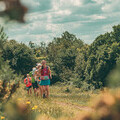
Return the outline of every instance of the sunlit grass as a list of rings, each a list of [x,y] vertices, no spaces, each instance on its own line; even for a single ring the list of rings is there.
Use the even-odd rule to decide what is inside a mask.
[[[44,99],[39,97],[35,97],[33,92],[32,90],[32,95],[28,95],[26,90],[25,89],[24,90],[25,86],[24,84],[21,84],[20,88],[14,93],[12,97],[6,106],[9,105],[7,106],[12,105],[10,104],[14,102],[16,103],[20,103],[22,106],[23,102],[25,106],[28,105],[31,112],[31,116],[37,117],[38,118],[35,118],[39,120],[41,118],[45,117],[46,120],[49,118],[50,120],[59,119],[68,119],[72,118],[78,114],[78,113],[86,111],[85,109],[81,109],[78,107],[85,107],[90,106],[90,101],[92,97],[98,95],[95,93],[94,95],[91,91],[87,92],[81,92],[80,89],[72,87],[69,87],[69,90],[70,91],[66,91],[66,90],[68,87],[68,86],[51,86],[50,89],[50,95],[49,99]],[[36,116],[40,116],[39,117],[39,118]]]

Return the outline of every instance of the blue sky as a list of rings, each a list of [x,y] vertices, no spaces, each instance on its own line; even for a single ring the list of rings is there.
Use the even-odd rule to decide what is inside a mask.
[[[54,37],[58,37],[65,31],[67,31],[71,33],[76,35],[76,36],[84,41],[84,42],[89,44],[93,42],[97,36],[106,32],[110,32],[112,30],[112,26],[120,23],[120,9],[119,4],[120,6],[120,0],[22,0],[22,3],[29,7],[29,12],[25,15],[26,22],[25,24],[15,23],[11,22],[6,25],[5,26],[5,30],[9,37],[9,39],[14,39],[18,41],[19,42],[23,42],[27,44],[28,44],[30,40],[38,44],[42,41],[44,41],[47,43],[53,40]],[[0,18],[0,23],[4,25],[4,23]]]

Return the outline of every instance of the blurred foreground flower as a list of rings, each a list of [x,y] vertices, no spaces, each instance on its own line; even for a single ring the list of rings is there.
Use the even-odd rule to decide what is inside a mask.
[[[19,98],[16,100],[20,101],[23,99]]]
[[[101,95],[99,99],[98,100],[94,100],[96,101],[96,105],[94,101],[94,103],[95,112],[85,113],[87,114],[81,114],[80,116],[80,114],[74,119],[77,120],[120,120],[120,96],[119,92],[120,94],[120,89],[116,91],[115,90],[114,94],[109,93],[111,92],[106,92],[102,94]]]
[[[26,104],[30,104],[29,100],[27,103],[26,101]]]
[[[5,119],[5,117],[3,116],[1,116],[1,120]]]
[[[33,106],[32,110],[36,109],[34,108]]]
[[[24,18],[24,16],[26,13],[28,9],[26,8],[28,7],[23,6],[20,1],[21,0],[0,0],[0,2],[2,2],[4,4],[5,8],[6,9],[0,12],[0,16],[8,16],[10,20],[16,20],[23,23],[24,21],[25,23]]]
[[[35,105],[34,108],[37,109],[39,107]]]
[[[32,109],[33,110],[35,110],[39,107],[35,105]]]

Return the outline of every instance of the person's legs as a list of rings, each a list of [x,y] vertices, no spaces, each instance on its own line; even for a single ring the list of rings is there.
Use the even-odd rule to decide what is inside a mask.
[[[29,87],[26,87],[27,93],[29,96]]]
[[[39,88],[38,86],[36,93],[37,91],[37,96],[39,96],[40,91],[39,93]]]
[[[32,86],[30,89],[30,94],[32,94]]]
[[[37,91],[35,87],[34,89],[34,94],[36,97],[36,91]]]
[[[47,87],[43,86],[43,98],[47,97],[46,96],[46,88]]]
[[[29,96],[29,88],[27,91],[27,92]]]
[[[34,94],[35,96],[36,94],[36,87],[34,82],[32,85],[33,86]]]
[[[48,99],[49,95],[49,85],[46,85],[46,90],[47,94],[46,96]]]
[[[40,85],[40,87],[41,99],[43,96],[43,86]]]

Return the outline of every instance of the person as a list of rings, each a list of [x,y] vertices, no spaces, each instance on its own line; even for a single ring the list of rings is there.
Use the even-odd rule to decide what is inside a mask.
[[[36,77],[35,73],[33,74],[32,72],[32,84],[34,92],[35,97],[37,95],[38,97],[38,87],[39,89],[36,79],[35,75]]]
[[[30,77],[32,78],[33,71],[30,71],[29,74]]]
[[[38,84],[39,78],[38,70],[36,70],[34,75],[35,81],[35,85],[37,97],[39,94],[40,93]]]
[[[42,98],[42,92],[43,94],[42,90],[42,86],[40,85],[41,83],[40,75],[40,71],[42,66],[39,62],[37,65],[38,65],[38,70],[37,68],[38,71],[37,72],[38,76],[37,79],[40,92]]]
[[[32,70],[33,75],[37,69],[35,68],[37,67],[33,67]]]
[[[28,96],[30,94],[32,94],[32,88],[31,90],[32,86],[31,78],[28,73],[27,76],[24,80],[25,85],[26,83],[26,88],[28,92]]]
[[[50,79],[52,79],[50,67],[46,65],[46,61],[44,59],[42,62],[42,66],[40,70],[40,75],[41,81],[40,85],[42,86],[41,93],[42,96],[45,97],[47,97],[48,99],[49,95],[49,91]],[[46,94],[47,95],[45,95],[45,94]],[[43,95],[44,95],[44,96],[43,96]]]

